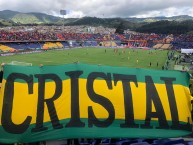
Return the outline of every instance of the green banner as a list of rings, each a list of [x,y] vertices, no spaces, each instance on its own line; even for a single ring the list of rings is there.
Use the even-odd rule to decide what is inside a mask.
[[[187,135],[191,133],[191,126],[192,122],[191,113],[191,97],[189,89],[189,74],[185,72],[175,71],[166,71],[119,67],[102,66],[82,64],[67,64],[69,65],[49,66],[14,66],[8,65],[4,66],[4,73],[2,85],[0,92],[0,143],[23,143],[39,141],[63,139],[68,138],[160,138],[179,137]]]

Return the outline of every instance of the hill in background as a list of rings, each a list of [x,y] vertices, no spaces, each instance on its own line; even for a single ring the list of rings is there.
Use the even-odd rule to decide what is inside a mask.
[[[45,25],[64,25],[73,26],[78,25],[99,26],[115,28],[120,28],[121,30],[125,30],[129,29],[135,31],[145,33],[165,33],[169,34],[174,33],[172,34],[189,33],[193,33],[193,17],[186,15],[177,16],[169,17],[160,17],[138,18],[100,18],[94,17],[72,18],[67,18],[63,19],[63,18],[45,14],[43,13],[38,13],[34,12],[28,13],[23,13],[15,11],[7,10],[3,10],[5,11],[0,11],[0,26],[4,26],[25,25],[40,25],[38,24]]]
[[[193,20],[179,21],[174,21],[162,20],[164,21],[159,21],[151,23],[144,24],[143,26],[137,28],[136,31],[138,32],[145,33],[149,33],[166,34],[193,34]]]
[[[26,24],[32,24],[36,23],[34,24],[50,23],[54,23],[58,22],[61,18],[60,17],[56,17],[54,16],[41,13],[37,13],[33,12],[29,13],[23,13],[15,11],[5,10],[4,11],[0,11],[0,18],[2,19],[11,21],[15,23]]]
[[[141,18],[134,18],[136,17],[130,18],[125,18],[129,21],[139,23],[145,23],[143,22],[147,23],[145,22],[150,23],[160,21],[177,21],[179,22],[189,20],[193,20],[193,17],[186,15],[178,15],[180,16],[165,17],[155,17]]]

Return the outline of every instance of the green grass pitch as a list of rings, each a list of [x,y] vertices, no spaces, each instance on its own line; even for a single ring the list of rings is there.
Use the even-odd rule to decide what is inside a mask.
[[[167,51],[155,50],[132,49],[127,48],[127,49],[120,48],[119,47],[118,52],[114,52],[114,48],[74,48],[76,49],[60,50],[62,51],[51,50],[40,53],[25,54],[21,54],[10,56],[0,57],[0,62],[10,63],[12,61],[17,61],[22,62],[31,63],[36,66],[41,64],[46,65],[56,65],[73,63],[78,61],[80,63],[92,64],[96,64],[112,66],[120,66],[136,68],[160,69],[162,69],[162,67],[165,63],[167,58]],[[151,65],[150,67],[150,63],[151,61]],[[158,67],[157,65],[158,62]]]

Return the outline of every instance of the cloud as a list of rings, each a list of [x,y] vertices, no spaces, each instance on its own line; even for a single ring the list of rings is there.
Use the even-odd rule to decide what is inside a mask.
[[[164,16],[185,15],[189,15],[193,16],[193,4],[192,0],[82,0],[84,1],[78,0],[5,0],[0,0],[0,10],[8,10],[6,9],[13,10],[23,12],[42,12],[48,14],[60,15],[59,14],[60,9],[65,9],[70,10],[71,13],[64,17],[80,17],[85,16],[108,17],[128,17],[135,16],[139,17],[156,16]]]

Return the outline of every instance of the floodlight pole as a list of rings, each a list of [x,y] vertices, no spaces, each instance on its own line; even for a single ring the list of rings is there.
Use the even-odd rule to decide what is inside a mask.
[[[64,26],[64,14],[63,16],[63,28]]]
[[[63,20],[62,19],[63,23],[63,24],[62,24],[64,28],[64,14],[65,15],[66,15],[66,11],[64,10],[60,10],[60,13],[63,17],[62,16]]]

